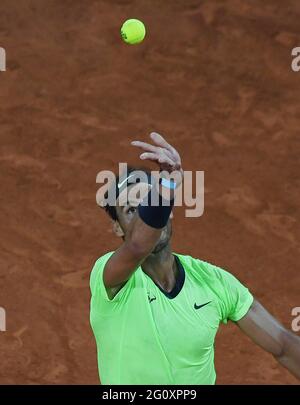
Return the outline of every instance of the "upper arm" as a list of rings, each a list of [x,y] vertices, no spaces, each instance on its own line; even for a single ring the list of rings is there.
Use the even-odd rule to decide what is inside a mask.
[[[104,267],[103,272],[103,283],[106,289],[108,296],[111,298],[121,289],[128,280],[131,275],[139,266],[143,259],[143,255],[139,253],[138,249],[136,249],[129,244],[123,243],[112,255],[107,262]]]
[[[218,297],[218,304],[221,322],[226,323],[230,320],[235,322],[242,318],[248,311],[253,302],[253,297],[248,288],[241,283],[237,278],[230,273],[220,268],[207,263],[204,265],[209,272],[214,275],[214,290]]]
[[[126,301],[135,287],[135,277],[131,277],[125,285],[117,291],[112,294],[105,286],[103,280],[104,269],[106,264],[115,252],[108,252],[97,260],[93,267],[90,278],[91,302],[91,307],[93,307],[94,311],[100,314],[105,315],[110,315],[120,308]]]
[[[285,336],[287,332],[285,328],[256,300],[254,300],[253,304],[245,316],[237,322],[237,323],[241,330],[257,344],[265,350],[277,357],[281,356],[284,344]]]

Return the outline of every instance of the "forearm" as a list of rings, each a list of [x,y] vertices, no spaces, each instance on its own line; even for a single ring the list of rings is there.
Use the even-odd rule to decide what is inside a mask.
[[[300,379],[300,338],[296,335],[289,331],[276,319],[256,300],[254,300],[253,304],[246,316],[241,319],[238,324],[242,331],[248,336],[257,344],[266,351],[273,355],[276,360],[298,378]]]
[[[133,256],[135,256],[137,260],[139,260],[148,255],[152,250],[159,238],[161,233],[161,229],[157,229],[149,226],[142,220],[138,213],[132,222],[132,227],[125,237],[124,246],[132,251]]]
[[[283,336],[283,340],[282,338],[283,343],[282,352],[279,356],[274,356],[278,361],[282,365],[290,371],[294,375],[300,380],[300,337],[284,329]]]
[[[153,249],[160,236],[160,230],[148,227],[144,224],[138,216],[132,222],[136,222],[131,231],[127,233],[124,241],[120,247],[115,251],[106,264],[104,272],[104,283],[111,298],[112,298],[130,277],[131,275],[138,267]]]
[[[131,275],[153,250],[160,237],[162,230],[168,222],[172,207],[169,200],[169,206],[163,206],[159,203],[156,207],[151,205],[151,191],[148,195],[139,206],[137,212],[130,225],[130,227],[126,233],[124,242],[121,246],[107,262],[104,274],[104,281],[107,288],[121,287],[130,277]]]
[[[144,260],[154,249],[156,243],[159,239],[163,228],[167,225],[174,202],[174,189],[182,182],[183,174],[180,157],[175,148],[168,144],[162,136],[156,133],[150,135],[154,145],[144,142],[134,140],[131,144],[144,150],[140,158],[143,160],[148,160],[157,162],[161,171],[172,174],[172,182],[165,178],[162,185],[152,184],[151,190],[139,206],[136,213],[132,219],[124,221],[129,225],[124,227],[124,242],[119,249],[117,249],[107,262],[104,269],[103,277],[104,283],[107,289],[114,289],[114,292],[128,280],[132,274]],[[141,188],[139,191],[139,197],[133,195],[131,199],[135,203],[130,205],[130,199],[127,194],[128,201],[126,205],[136,206],[136,202],[141,200]],[[170,189],[168,193],[165,192],[169,185]],[[153,193],[155,202],[153,203]],[[121,205],[119,195],[119,205]],[[166,201],[161,198],[168,199]]]

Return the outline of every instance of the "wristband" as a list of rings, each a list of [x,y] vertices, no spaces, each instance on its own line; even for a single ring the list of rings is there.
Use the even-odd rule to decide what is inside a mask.
[[[171,190],[175,190],[176,188],[176,183],[172,178],[171,180],[164,178],[160,178],[159,180],[159,184],[162,186]]]
[[[157,192],[155,185],[150,191],[142,202],[138,207],[138,212],[140,217],[144,223],[153,228],[160,229],[165,227],[169,219],[174,203],[174,198],[170,200],[165,199]],[[154,201],[158,202],[158,205],[151,205],[151,197],[153,202]]]

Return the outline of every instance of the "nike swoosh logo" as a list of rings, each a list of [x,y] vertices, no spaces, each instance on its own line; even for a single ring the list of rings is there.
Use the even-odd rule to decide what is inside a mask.
[[[201,305],[197,305],[195,302],[194,307],[196,310],[197,310],[207,305],[213,301],[210,301]]]
[[[118,183],[118,188],[121,188],[124,183],[128,181],[128,179],[134,176],[135,175],[131,175],[126,178],[120,183]]]
[[[152,298],[149,298],[149,302],[151,303],[152,301],[156,300],[156,297]]]

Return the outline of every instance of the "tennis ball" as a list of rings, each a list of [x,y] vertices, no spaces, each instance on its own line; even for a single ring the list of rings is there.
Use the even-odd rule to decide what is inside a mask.
[[[144,25],[143,22],[137,19],[130,19],[126,21],[122,24],[121,31],[121,35],[123,39],[126,43],[131,44],[131,45],[141,43],[145,37],[146,33],[146,30]]]

